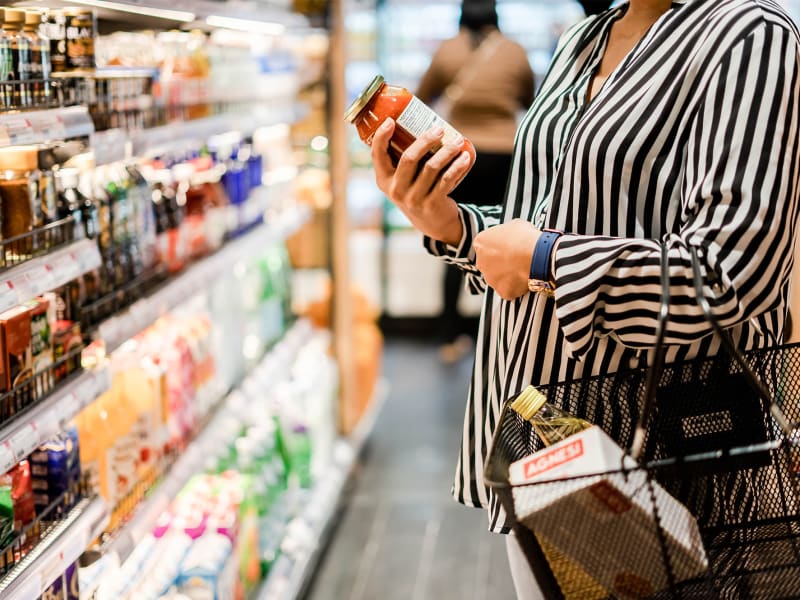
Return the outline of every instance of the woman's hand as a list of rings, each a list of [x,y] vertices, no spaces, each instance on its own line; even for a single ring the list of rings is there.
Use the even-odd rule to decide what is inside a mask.
[[[472,242],[476,255],[476,266],[481,272],[487,284],[506,300],[513,300],[527,293],[531,262],[534,248],[541,232],[530,222],[518,218],[509,222],[494,226],[479,233]]]
[[[395,125],[393,119],[386,119],[374,135],[371,146],[377,185],[406,216],[415,228],[432,238],[454,246],[458,245],[464,233],[456,202],[448,196],[469,170],[470,155],[466,152],[459,154],[463,141],[463,137],[442,147],[420,168],[420,161],[434,148],[441,143],[444,132],[440,127],[436,127],[423,134],[403,153],[397,166],[393,165],[388,149]]]

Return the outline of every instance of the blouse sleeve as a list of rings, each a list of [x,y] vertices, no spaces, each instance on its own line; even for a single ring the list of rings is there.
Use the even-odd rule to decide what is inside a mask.
[[[687,133],[686,153],[682,173],[682,226],[659,240],[563,235],[554,258],[557,316],[572,355],[579,358],[591,348],[594,337],[612,336],[627,346],[644,348],[653,346],[661,299],[660,256],[662,242],[668,246],[671,297],[666,342],[670,344],[690,343],[710,333],[710,327],[698,306],[693,285],[689,246],[698,248],[708,286],[704,290],[722,327],[729,327],[780,307],[786,302],[786,284],[790,273],[800,190],[799,140],[800,84],[798,42],[792,31],[777,25],[761,25],[724,53],[703,91]]]
[[[482,275],[475,265],[475,253],[472,242],[477,234],[490,227],[500,223],[502,216],[502,206],[477,206],[465,204],[460,204],[459,210],[463,228],[463,234],[458,246],[451,246],[427,236],[424,237],[424,246],[430,254],[442,258],[445,262],[455,265],[464,271],[467,289],[473,294],[482,294],[486,289],[486,284]]]

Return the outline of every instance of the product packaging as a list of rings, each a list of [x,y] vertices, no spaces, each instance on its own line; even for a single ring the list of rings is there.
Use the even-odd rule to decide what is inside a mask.
[[[60,575],[54,582],[49,585],[40,597],[39,600],[66,600],[66,591],[64,583],[64,576]]]
[[[48,315],[49,301],[39,298],[26,303],[25,307],[29,308],[31,321],[31,351],[34,376],[45,371],[53,365],[53,353],[52,334]],[[51,378],[47,376],[37,378],[36,387],[37,396],[41,396],[50,390]]]
[[[0,549],[5,547],[13,537],[14,533],[14,510],[12,498],[12,482],[11,473],[0,476]]]
[[[19,306],[0,314],[0,337],[2,337],[2,356],[4,377],[0,381],[4,392],[18,387],[30,380],[33,374],[32,365],[31,332],[31,317],[29,309],[24,306]],[[24,389],[18,396],[15,409],[20,410],[30,403],[32,399],[30,389]]]
[[[68,567],[64,577],[65,600],[80,600],[80,591],[78,569],[78,563],[74,563]]]
[[[56,509],[50,512],[51,517],[56,518],[72,505],[74,500],[71,496],[70,478],[71,474],[70,456],[72,452],[72,441],[68,436],[61,434],[56,438],[45,443],[30,455],[33,477],[33,486],[35,493],[35,502],[38,510],[43,510],[58,500],[63,500]]]
[[[236,582],[236,562],[233,555],[231,542],[226,536],[214,533],[207,533],[200,538],[196,539],[181,564],[180,574],[177,579],[178,591],[192,598],[206,598],[210,600],[225,600],[232,597]]]
[[[53,353],[54,361],[59,363],[55,371],[55,382],[61,381],[75,371],[80,368],[80,355],[60,363],[58,362],[67,355],[81,347],[83,342],[80,325],[75,322],[67,320],[60,320],[56,322],[53,334]]]
[[[556,553],[564,556],[560,568],[583,579],[590,578],[616,597],[627,599],[650,597],[670,584],[664,565],[659,532],[646,474],[613,440],[595,425],[513,464],[509,467],[509,481],[516,486],[513,491],[515,508],[519,520],[536,534],[549,557]],[[687,509],[657,484],[653,483],[656,507],[676,582],[699,576],[707,569],[708,563],[696,521]],[[552,480],[564,480],[528,486],[522,485]]]

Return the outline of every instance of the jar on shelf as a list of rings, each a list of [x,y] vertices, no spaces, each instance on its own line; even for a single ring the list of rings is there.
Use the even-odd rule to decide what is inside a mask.
[[[13,262],[29,257],[34,248],[33,241],[30,236],[20,237],[32,231],[35,225],[42,222],[40,191],[40,173],[38,169],[38,148],[34,146],[17,146],[0,149],[0,209],[2,237],[4,241],[2,264],[7,265],[9,260]],[[12,237],[16,239],[9,242]]]
[[[3,29],[7,37],[10,48],[10,63],[9,75],[5,86],[9,89],[12,100],[11,106],[15,108],[30,108],[33,104],[29,80],[31,79],[31,51],[30,42],[23,32],[26,16],[25,10],[5,8],[4,13]]]
[[[388,118],[392,118],[396,124],[389,146],[388,152],[396,163],[404,151],[420,136],[437,125],[445,130],[441,144],[446,144],[457,138],[460,134],[456,129],[404,87],[387,84],[382,75],[377,75],[349,107],[345,113],[345,119],[356,126],[359,136],[367,145],[371,145],[372,139],[379,126]],[[470,168],[476,159],[476,152],[473,143],[465,138],[461,149],[470,155]],[[442,146],[434,148],[426,159]]]

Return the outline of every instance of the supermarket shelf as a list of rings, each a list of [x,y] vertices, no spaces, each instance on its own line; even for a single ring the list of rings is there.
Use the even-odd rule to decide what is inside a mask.
[[[307,105],[299,104],[287,98],[287,102],[264,102],[259,106],[239,114],[224,114],[187,121],[181,121],[162,126],[131,133],[132,152],[134,156],[146,156],[180,149],[195,141],[204,142],[211,137],[233,131],[238,131],[244,136],[250,135],[258,128],[277,124],[297,122],[309,114],[310,109]]]
[[[301,226],[309,217],[309,211],[306,207],[298,205],[285,210],[274,219],[253,229],[241,237],[227,244],[220,250],[208,257],[199,261],[148,297],[136,302],[124,312],[106,320],[99,326],[99,336],[104,342],[109,353],[153,323],[164,314],[186,301],[190,297],[206,289],[224,274],[230,271],[231,265],[242,258],[253,254],[271,243],[284,240]]]
[[[164,476],[161,482],[137,510],[133,518],[119,530],[114,538],[104,550],[107,554],[114,553],[120,564],[125,561],[139,541],[154,528],[157,519],[193,475],[202,472],[209,458],[217,456],[226,448],[225,443],[221,443],[219,432],[223,429],[219,426],[227,414],[226,408],[234,402],[233,394],[221,394],[213,417],[206,426]],[[270,362],[278,362],[275,366],[276,372],[288,372],[289,366],[299,350],[308,340],[312,334],[312,330],[307,321],[300,320],[284,334],[282,343],[264,357],[260,363],[261,367]]]
[[[111,383],[110,368],[105,367],[95,370],[85,371],[78,375],[71,381],[53,391],[49,396],[23,416],[6,426],[0,429],[0,473],[5,473],[44,442],[52,437],[69,421],[101,394],[110,389]]]
[[[107,525],[109,515],[104,502],[99,497],[84,499],[71,511],[68,517],[58,524],[50,534],[43,538],[25,558],[4,578],[0,582],[0,596],[5,600],[36,600],[54,580],[79,558],[91,541],[97,537]]]
[[[70,138],[87,136],[94,132],[94,125],[86,107],[81,106],[22,112],[6,114],[0,114],[0,147],[25,144],[38,144],[53,140],[61,140]]]
[[[71,243],[69,246],[27,261],[0,274],[0,312],[26,302],[45,292],[61,286],[87,272],[100,266],[101,258],[95,241],[86,239]]]
[[[372,430],[389,392],[389,382],[381,379],[370,407],[351,436],[337,441],[334,451],[333,463],[324,477],[315,486],[301,516],[290,523],[287,539],[291,536],[300,547],[290,548],[284,539],[281,555],[272,567],[267,578],[255,597],[259,600],[293,600],[303,597],[329,538],[351,474],[362,449]]]

